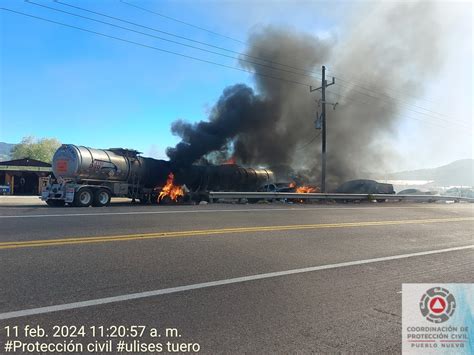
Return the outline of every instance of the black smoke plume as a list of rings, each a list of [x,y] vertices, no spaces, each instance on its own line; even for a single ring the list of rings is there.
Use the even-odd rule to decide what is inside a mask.
[[[243,84],[237,84],[226,88],[206,120],[193,124],[178,120],[172,124],[172,133],[183,139],[175,148],[168,148],[167,153],[175,167],[184,167],[206,159],[216,163],[219,158],[235,157],[238,163],[249,166],[263,166],[276,169],[280,179],[302,178],[317,184],[320,178],[320,138],[314,124],[317,113],[322,111],[318,106],[319,92],[310,93],[308,87],[289,82],[294,81],[320,87],[321,81],[318,73],[323,63],[336,74],[336,84],[328,89],[326,101],[338,103],[335,110],[327,105],[328,153],[327,173],[330,187],[350,178],[364,178],[369,171],[382,171],[395,155],[387,141],[396,131],[401,108],[399,101],[387,99],[387,93],[402,92],[409,86],[412,93],[421,93],[420,81],[436,72],[439,65],[439,52],[432,3],[415,3],[383,4],[376,8],[373,2],[370,16],[361,10],[362,18],[354,20],[346,30],[347,37],[339,41],[332,38],[323,40],[318,37],[283,28],[263,27],[249,37],[247,55],[286,64],[292,68],[262,61],[263,66],[240,61],[242,67],[261,75],[254,75],[255,90]],[[368,80],[375,93],[353,84],[352,80]],[[338,80],[337,75],[341,71],[346,81]],[[271,69],[268,65],[285,70],[281,71]],[[270,76],[287,80],[276,80]],[[400,94],[391,95],[399,98]]]
[[[185,122],[182,120],[175,121],[172,125],[172,130],[173,134],[181,136],[182,140],[175,148],[168,148],[167,153],[173,163],[178,166],[187,166],[197,161],[204,156],[211,152],[217,151],[231,143],[239,136],[245,137],[250,134],[254,130],[262,130],[264,123],[263,117],[271,117],[278,114],[278,110],[267,100],[255,94],[251,88],[243,84],[238,84],[226,88],[217,103],[213,108],[208,121],[203,121],[193,124]]]

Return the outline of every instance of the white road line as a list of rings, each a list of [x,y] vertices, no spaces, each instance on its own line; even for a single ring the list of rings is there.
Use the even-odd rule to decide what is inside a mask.
[[[17,218],[36,218],[59,217],[72,217],[95,216],[132,215],[166,214],[181,213],[209,213],[242,212],[261,212],[284,211],[303,211],[326,210],[354,210],[389,209],[441,209],[441,207],[413,206],[387,207],[333,207],[324,206],[320,207],[303,208],[301,207],[279,208],[265,208],[243,209],[209,209],[201,210],[197,209],[181,210],[155,211],[106,212],[90,213],[80,213],[58,214],[48,214],[26,215],[10,215],[0,216],[0,219]]]
[[[69,310],[87,307],[151,297],[193,290],[239,283],[276,277],[338,268],[401,259],[449,252],[470,249],[474,249],[474,245],[457,247],[406,254],[383,257],[332,264],[275,272],[247,276],[195,284],[156,290],[110,297],[95,299],[84,301],[43,307],[2,313],[0,313],[0,320],[36,315],[60,311]]]

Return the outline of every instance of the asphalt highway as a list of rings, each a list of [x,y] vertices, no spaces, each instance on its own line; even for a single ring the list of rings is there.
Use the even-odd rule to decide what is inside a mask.
[[[472,283],[474,278],[474,204],[420,204],[394,203],[378,204],[290,205],[286,204],[254,205],[213,204],[196,206],[132,206],[120,202],[106,208],[51,208],[40,205],[0,205],[0,354],[8,340],[5,327],[39,326],[48,330],[49,338],[40,341],[70,341],[72,337],[52,338],[53,328],[59,325],[83,327],[89,331],[73,341],[85,343],[99,341],[90,332],[93,327],[105,329],[104,340],[112,340],[115,349],[101,353],[117,353],[116,343],[123,338],[128,342],[198,344],[201,353],[218,353],[401,352],[401,283]],[[134,337],[131,326],[145,326],[146,330],[142,337]],[[109,333],[121,325],[127,334],[117,337]],[[152,328],[158,329],[162,337],[152,337],[147,332]],[[166,328],[178,329],[179,335],[167,335]],[[22,335],[22,341],[39,340]]]

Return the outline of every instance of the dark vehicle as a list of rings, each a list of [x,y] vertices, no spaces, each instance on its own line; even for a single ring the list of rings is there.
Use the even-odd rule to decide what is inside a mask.
[[[380,183],[374,180],[358,179],[360,180],[353,180],[345,182],[336,189],[335,193],[360,194],[395,194],[395,192],[392,184]],[[387,199],[377,199],[377,202],[385,202]]]
[[[288,193],[295,193],[296,191],[296,187],[294,184],[286,182],[282,182],[278,183],[274,183],[266,184],[257,189],[257,192],[267,192]],[[259,201],[263,199],[249,199],[249,203],[254,203]],[[283,201],[288,201],[286,200],[288,199],[284,198],[282,199],[278,199],[276,200]],[[276,199],[266,199],[269,201],[273,201]]]
[[[410,189],[406,189],[399,192],[396,194],[403,195],[435,195],[436,193],[437,192],[428,191],[424,191],[417,189],[412,188]]]
[[[392,184],[382,183],[372,180],[358,179],[360,180],[353,180],[345,182],[336,189],[335,193],[343,193],[366,194],[394,194],[395,192]]]
[[[260,192],[295,192],[296,188],[295,186],[290,186],[290,183],[270,183],[272,184],[267,184],[260,187],[257,191]]]
[[[421,190],[417,189],[405,189],[401,191],[396,194],[421,194],[422,192]]]

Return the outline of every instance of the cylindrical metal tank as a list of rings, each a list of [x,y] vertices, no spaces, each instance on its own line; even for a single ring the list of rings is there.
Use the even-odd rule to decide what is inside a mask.
[[[55,176],[67,179],[86,180],[99,180],[122,181],[126,181],[129,177],[131,170],[130,160],[124,156],[119,155],[111,151],[91,148],[82,146],[78,146],[70,144],[65,144],[60,147],[53,156],[52,169]]]
[[[274,182],[274,175],[272,171],[265,169],[244,168],[234,164],[226,164],[215,166],[204,166],[194,165],[183,171],[177,172],[177,183],[184,184],[190,189],[194,191],[254,191],[264,184]]]
[[[172,165],[167,161],[137,156],[137,152],[123,149],[113,149],[105,150],[67,144],[60,147],[56,152],[53,158],[52,165],[53,172],[56,177],[78,181],[98,182],[107,181],[126,182],[141,185],[148,188],[152,188],[164,185],[170,172],[175,172],[176,184],[185,184],[191,191],[254,191],[264,184],[274,182],[274,175],[272,171],[263,169],[244,168],[234,164],[212,166],[193,165],[184,169],[172,169]]]
[[[168,162],[149,158],[139,157],[131,151],[121,149],[105,150],[67,144],[60,147],[53,156],[52,167],[54,175],[65,179],[72,179],[78,181],[120,181],[132,183],[138,183],[147,187],[154,187],[164,183],[170,171]]]
[[[140,165],[139,171],[140,183],[144,186],[148,188],[153,188],[158,186],[162,186],[166,183],[169,173],[171,172],[170,163],[167,161],[144,157],[139,157]]]

